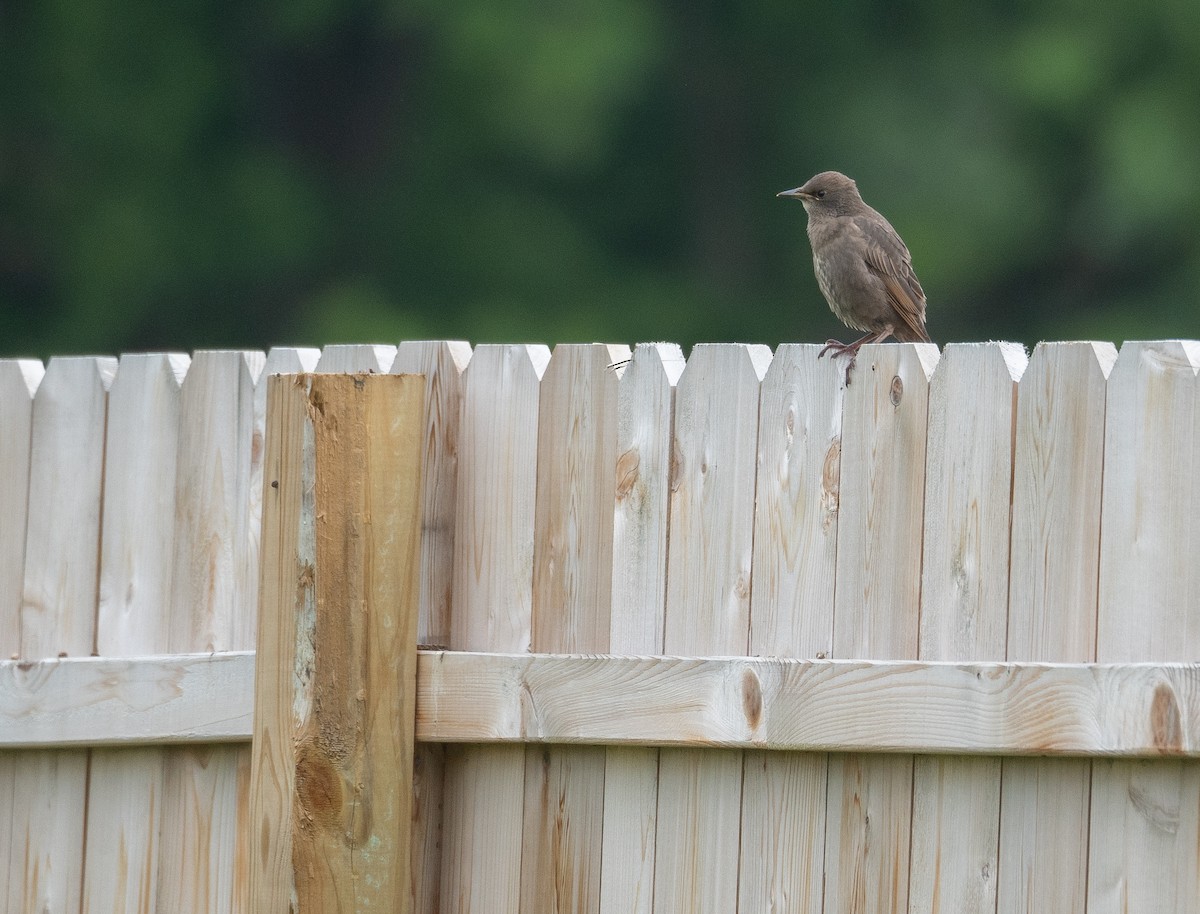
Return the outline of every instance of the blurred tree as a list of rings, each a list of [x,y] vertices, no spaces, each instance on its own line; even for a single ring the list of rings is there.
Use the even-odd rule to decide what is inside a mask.
[[[1200,336],[1200,4],[1177,0],[1138,5],[1078,2],[960,5],[934,0],[896,5],[873,0],[803,7],[775,0],[742,5],[614,0],[606,4],[412,0],[408,3],[255,0],[242,4],[44,0],[0,9],[0,355],[461,336],[477,340],[818,340],[842,331],[816,291],[800,207],[772,196],[827,167],[846,171],[907,238],[930,299],[929,327],[936,340]]]

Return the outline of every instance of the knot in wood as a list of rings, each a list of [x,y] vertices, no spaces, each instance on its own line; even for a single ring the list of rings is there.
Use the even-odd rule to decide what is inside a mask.
[[[741,686],[743,711],[747,722],[751,730],[757,730],[760,724],[763,706],[763,698],[761,684],[756,674],[750,669],[746,669],[742,675]]]
[[[1181,753],[1184,749],[1180,711],[1174,692],[1167,683],[1160,683],[1155,690],[1151,708],[1151,727],[1154,744],[1158,751],[1168,755]]]

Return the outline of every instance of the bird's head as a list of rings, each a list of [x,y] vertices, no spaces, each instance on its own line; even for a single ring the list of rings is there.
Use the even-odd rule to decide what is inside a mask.
[[[827,171],[816,175],[800,187],[781,192],[776,196],[797,199],[803,203],[807,212],[811,213],[818,212],[834,214],[850,213],[863,204],[855,182],[850,178],[836,171]]]

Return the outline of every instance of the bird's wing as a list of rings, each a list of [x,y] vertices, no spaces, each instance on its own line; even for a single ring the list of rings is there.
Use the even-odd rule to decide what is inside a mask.
[[[925,328],[925,294],[911,266],[911,256],[904,242],[887,221],[881,215],[877,221],[872,219],[856,219],[866,242],[866,261],[868,268],[882,280],[889,300],[897,314],[916,339],[930,341]]]

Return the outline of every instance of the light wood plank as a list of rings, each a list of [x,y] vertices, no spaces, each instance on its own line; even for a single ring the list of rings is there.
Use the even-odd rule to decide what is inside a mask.
[[[546,346],[480,345],[463,373],[463,402],[459,432],[459,453],[451,646],[468,651],[502,644],[506,650],[527,651],[530,645],[539,398],[540,381],[551,356]],[[441,906],[447,914],[478,912],[506,914],[520,911],[520,865],[525,771],[523,747],[471,747],[446,753]]]
[[[254,770],[255,798],[254,830],[262,835],[278,835],[277,844],[252,857],[254,911],[411,910],[411,790],[417,608],[424,380],[416,376],[318,375],[274,378],[270,398],[272,420],[291,427],[271,436],[268,542],[273,566],[264,566]],[[291,795],[279,796],[276,784],[288,784]],[[311,501],[306,494],[308,477],[313,481]],[[278,852],[290,842],[290,855]]]
[[[827,359],[816,359],[821,347],[804,344],[780,345],[763,382],[760,409],[753,572],[754,588],[750,633],[751,655],[811,658],[832,657],[834,581],[839,512],[842,447],[843,369]]]
[[[397,346],[389,344],[332,344],[324,347],[314,370],[319,373],[338,373],[359,372],[390,373],[397,351]]]
[[[1103,662],[1195,660],[1200,654],[1200,623],[1195,599],[1200,590],[1200,534],[1195,530],[1200,498],[1200,341],[1126,342],[1109,377],[1107,393],[1096,659]],[[1197,761],[1148,762],[1102,762],[1093,764],[1088,910],[1097,914],[1135,910],[1180,914],[1195,911],[1200,897],[1200,769]],[[1152,722],[1169,739],[1180,724],[1174,695],[1164,691],[1152,712]]]
[[[0,830],[0,873],[4,878],[0,885],[0,910],[11,912],[78,910],[83,860],[83,811],[86,801],[87,751],[50,751],[3,753],[11,762],[11,805],[6,808],[7,827]]]
[[[176,533],[169,641],[172,651],[245,649],[253,646],[254,628],[247,624],[245,607],[256,605],[257,593],[244,578],[258,541],[251,539],[251,504],[262,497],[250,495],[254,447],[262,442],[255,438],[255,384],[266,363],[262,352],[197,351],[182,387],[176,501],[179,523]]]
[[[1200,758],[1200,664],[1102,664],[810,661],[779,658],[710,658],[445,652],[419,653],[417,739],[430,742],[607,744],[615,746],[713,746],[788,750],[949,753],[954,754]],[[253,652],[0,662],[0,748],[22,748],[249,741],[251,736]],[[1178,720],[1178,729],[1162,727],[1163,720]]]
[[[742,654],[748,647],[754,495],[760,386],[772,356],[767,346],[696,345],[678,384],[675,410],[664,650],[671,652]],[[664,751],[660,756],[655,888],[655,910],[726,912],[736,909],[739,828],[743,756],[736,752]]]
[[[660,658],[584,655],[423,653],[418,663],[417,739],[450,742],[523,742],[752,748],[792,750],[1009,755],[1194,756],[1200,753],[1200,664],[1122,664],[974,663],[898,661],[812,661],[781,658]],[[1180,722],[1178,728],[1163,728],[1163,714]]]
[[[123,355],[110,392],[105,457],[106,464],[105,493],[96,648],[100,656],[130,656],[165,653],[168,649],[167,619],[162,610],[170,602],[175,525],[175,488],[181,384],[191,360],[181,354]]]
[[[260,536],[262,439],[260,399],[254,388],[267,363],[263,352],[199,351],[194,355],[181,391],[175,498],[177,519],[172,569],[172,597],[169,609],[168,644],[172,652],[245,650],[254,646],[257,598],[258,547]],[[215,913],[244,910],[244,868],[237,868],[239,832],[246,833],[239,808],[239,772],[248,772],[248,758],[241,747],[180,748],[166,753],[157,906],[161,910],[187,909]]]
[[[1006,645],[1009,579],[1009,536],[1017,385],[1029,361],[1022,346],[1014,343],[950,344],[942,354],[930,386],[929,422],[924,513],[924,551],[919,652],[922,660],[1003,660]]]
[[[611,364],[631,358],[628,346],[593,344],[561,344],[556,347],[541,383],[540,394],[533,580],[533,618],[532,647],[534,651],[603,652],[608,651],[612,594],[613,515],[616,491],[618,377]]]
[[[611,650],[623,653],[661,653],[662,647],[667,573],[667,532],[672,446],[672,425],[675,389],[685,365],[681,349],[673,343],[639,343],[619,379],[617,438],[616,496],[614,516],[612,585],[613,603],[620,610],[610,615]]]
[[[536,651],[601,652],[609,650],[614,506],[616,493],[618,377],[611,365],[631,358],[628,346],[593,344],[561,344],[555,348],[540,387],[532,610],[532,648]],[[604,748],[530,748],[526,753],[525,798],[521,884],[522,910],[595,912],[599,911],[605,766]]]
[[[931,381],[926,473],[919,657],[926,660],[1000,660],[1005,656],[1007,623],[1010,509],[1017,383],[1028,362],[1023,346],[1009,343],[950,344],[943,352]],[[911,911],[952,911],[962,914],[995,914],[1001,772],[1001,760],[922,756],[915,758],[909,903]]]
[[[40,361],[29,359],[0,359],[0,450],[0,504],[5,516],[5,535],[0,538],[0,659],[20,654],[20,607],[23,587],[33,405],[34,397],[44,374],[44,367]]]
[[[462,376],[471,358],[470,344],[460,341],[401,342],[391,368],[392,373],[424,374],[426,381],[426,428],[424,433],[423,522],[421,585],[421,613],[419,621],[419,642],[426,645],[444,645],[449,643],[453,584],[455,525],[459,444],[459,424],[462,410],[463,384]]]
[[[254,652],[233,652],[224,654],[151,655],[125,658],[92,657],[0,662],[0,747],[28,749],[42,747],[135,746],[174,743],[248,741],[253,708],[248,698],[254,682]]]
[[[23,587],[33,399],[44,373],[44,367],[40,361],[31,359],[2,359],[0,363],[0,456],[0,506],[5,513],[7,535],[0,537],[0,659],[20,656],[20,607]],[[12,852],[9,818],[15,806],[14,785],[19,756],[0,750],[0,810],[5,810],[0,815],[0,860],[10,860]],[[9,910],[7,890],[0,890],[0,910]],[[0,872],[8,878],[7,864]]]
[[[1109,343],[1040,343],[1018,385],[1017,427],[1015,440],[1007,656],[1016,660],[1090,661],[1094,654],[1106,381],[1117,353]],[[1079,914],[1085,910],[1090,764],[1085,761],[1003,761],[998,910],[1052,911]]]
[[[842,455],[835,593],[833,650],[836,657],[915,658],[917,652],[921,557],[921,518],[923,502],[929,378],[938,359],[937,348],[927,344],[870,345],[861,350],[855,383],[845,391],[842,425]],[[910,845],[912,759],[848,755],[830,758],[826,840],[825,909],[906,912]]]
[[[65,653],[74,656],[90,654],[93,649],[99,543],[106,393],[118,365],[113,358],[52,358],[34,400],[24,593],[21,610],[21,656],[33,660]]]
[[[117,365],[113,358],[52,358],[39,386],[33,402],[26,548],[19,651],[23,658],[89,655],[93,649],[99,543],[106,395]],[[76,910],[80,903],[87,768],[87,753],[79,751],[39,751],[24,753],[14,762],[9,829],[0,830],[0,859],[8,872],[0,882],[11,911]]]
[[[249,859],[239,856],[237,832],[240,826],[239,806],[248,806],[249,754],[244,745],[205,744],[172,749],[165,758],[163,780],[163,806],[157,900],[151,907],[155,910],[188,910],[222,912],[246,909],[238,899],[238,886],[245,882]]]
[[[658,654],[662,652],[667,563],[668,512],[674,391],[685,364],[681,349],[672,343],[639,344],[620,374],[618,400],[616,484],[613,541],[612,590],[616,611],[610,613],[610,648],[625,653]],[[605,761],[604,812],[600,910],[604,914],[648,914],[652,911],[657,820],[659,751],[645,748],[607,748]]]
[[[818,346],[789,344],[778,347],[762,387],[760,406],[750,645],[752,655],[791,657],[828,657],[832,651],[834,582],[840,478],[843,369],[831,360],[818,360]],[[824,840],[828,758],[823,754],[783,754],[752,752],[745,756],[739,896],[740,911],[821,910],[824,877]]]
[[[458,432],[462,406],[462,374],[471,357],[471,345],[462,341],[401,341],[390,372],[425,375],[426,425],[424,431],[422,525],[418,643],[428,645],[447,645],[449,641],[457,490]],[[438,914],[440,905],[442,821],[444,775],[444,748],[437,744],[418,744],[415,751],[413,789],[413,910]]]
[[[457,650],[529,649],[531,635],[532,575],[539,391],[541,378],[551,357],[547,346],[511,346],[486,344],[477,347],[463,377],[464,393],[460,433],[457,527],[452,625],[452,645]]]
[[[96,649],[101,656],[128,656],[163,653],[168,649],[167,615],[162,611],[170,599],[175,517],[175,480],[181,381],[191,360],[183,354],[123,355],[110,392],[105,447],[105,476]],[[157,894],[158,850],[162,808],[163,752],[144,750],[97,750],[92,753],[89,780],[85,870],[83,891],[85,911],[149,911]]]

